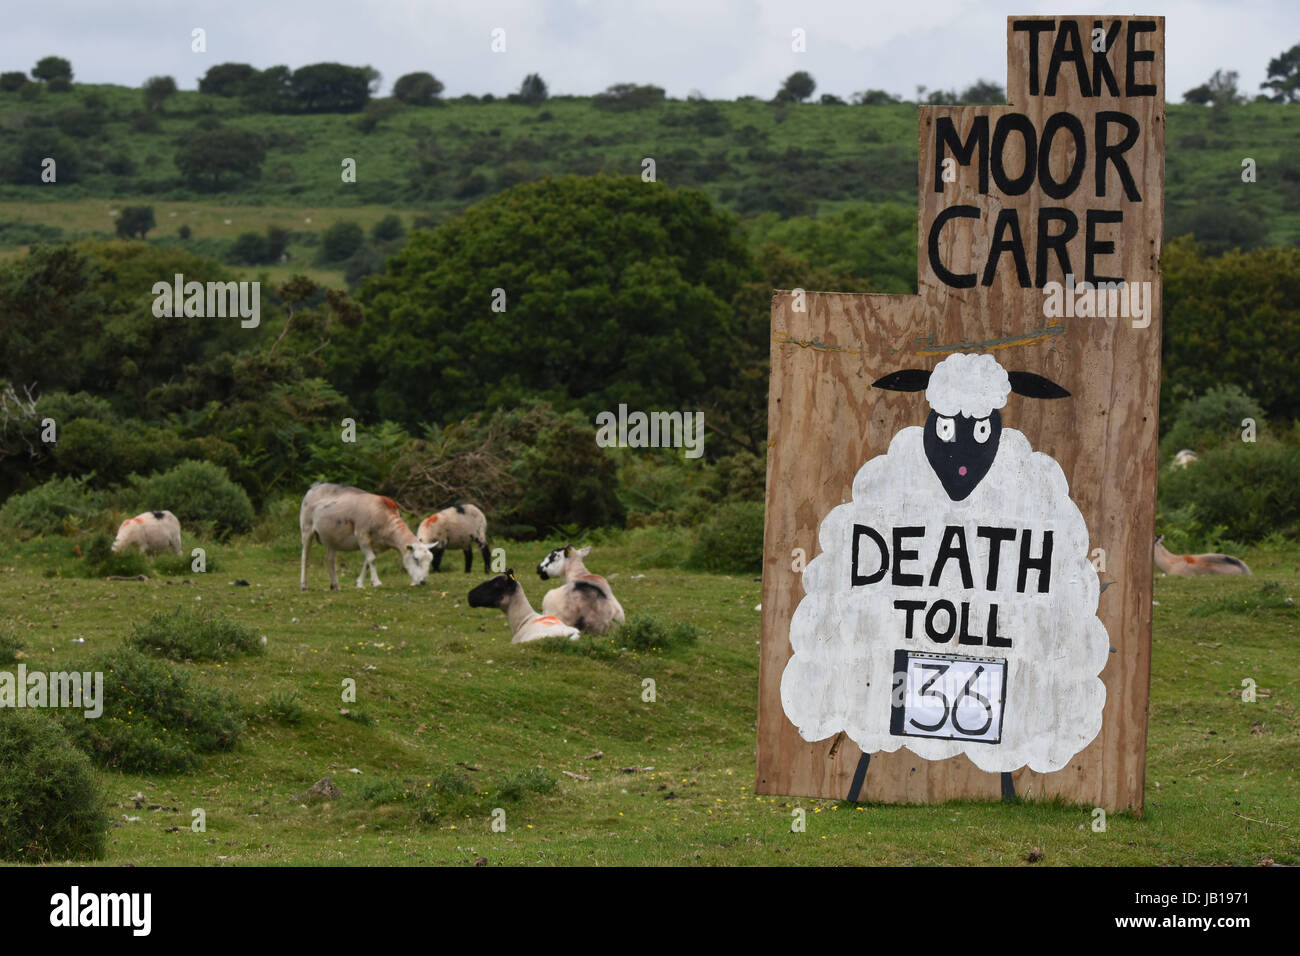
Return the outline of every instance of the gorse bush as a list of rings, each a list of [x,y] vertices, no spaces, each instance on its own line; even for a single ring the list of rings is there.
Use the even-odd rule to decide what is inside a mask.
[[[74,747],[60,723],[39,712],[0,708],[0,858],[20,862],[102,858],[110,822],[88,758]],[[80,711],[76,712],[77,719],[90,723]]]
[[[89,518],[101,510],[101,496],[87,487],[87,478],[62,477],[52,479],[28,492],[12,496],[0,508],[0,525],[22,538],[61,533],[66,530],[69,519],[78,520]]]
[[[234,696],[209,687],[183,669],[166,665],[130,648],[120,648],[69,666],[68,670],[103,672],[103,713],[99,718],[88,721],[80,710],[59,713],[74,743],[102,767],[131,773],[158,773],[185,772],[200,764],[203,754],[232,749],[244,728],[239,704]]]
[[[230,480],[224,468],[206,461],[185,461],[166,472],[146,478],[133,477],[130,497],[144,507],[170,510],[179,520],[183,528],[189,523],[212,521],[215,535],[222,539],[247,531],[253,523],[254,511],[250,498],[244,489]]]
[[[709,521],[698,531],[695,543],[686,562],[687,569],[701,571],[738,573],[759,573],[762,568],[762,560],[764,525],[764,505],[760,502],[733,502],[720,506]]]
[[[193,608],[179,606],[171,611],[155,613],[142,623],[136,624],[126,643],[135,649],[161,655],[176,661],[227,660],[235,657],[260,654],[265,651],[260,636],[253,630],[227,618]]]

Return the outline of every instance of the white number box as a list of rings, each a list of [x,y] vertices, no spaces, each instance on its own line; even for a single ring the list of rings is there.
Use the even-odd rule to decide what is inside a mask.
[[[940,655],[899,649],[895,651],[893,697],[890,727],[891,735],[942,738],[1000,744],[1006,693],[1006,659]]]

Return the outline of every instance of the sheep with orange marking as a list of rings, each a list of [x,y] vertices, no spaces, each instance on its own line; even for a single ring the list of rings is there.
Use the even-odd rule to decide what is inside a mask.
[[[368,568],[373,588],[381,585],[375,566],[376,554],[390,549],[398,551],[413,585],[426,584],[432,557],[430,548],[419,540],[401,518],[393,499],[368,493],[354,487],[325,483],[314,483],[304,497],[299,511],[302,546],[300,589],[307,590],[306,573],[310,544],[314,538],[326,548],[326,562],[332,590],[339,590],[336,563],[337,552],[361,550],[364,560],[355,586],[363,589],[365,575]]]
[[[541,579],[563,578],[565,584],[548,592],[543,599],[543,612],[557,616],[567,623],[592,634],[603,635],[608,633],[615,623],[621,624],[625,622],[624,612],[606,579],[587,570],[583,560],[591,551],[590,547],[577,550],[568,545],[550,552],[536,568]]]
[[[440,573],[442,553],[448,549],[463,550],[465,558],[465,571],[470,574],[473,564],[473,548],[477,547],[481,552],[484,563],[484,573],[489,573],[490,558],[487,544],[486,519],[481,510],[472,504],[466,503],[447,508],[430,516],[420,523],[418,530],[419,539],[433,548],[433,570]]]
[[[119,553],[133,547],[150,556],[170,550],[178,555],[182,554],[181,531],[178,519],[169,511],[149,511],[125,520],[121,524],[111,548],[113,553]]]
[[[1248,575],[1252,573],[1246,564],[1238,558],[1220,553],[1207,553],[1196,555],[1179,555],[1169,552],[1162,544],[1164,534],[1155,538],[1154,555],[1155,563],[1160,570],[1169,575],[1184,576],[1216,574],[1221,575]]]
[[[512,643],[524,643],[555,636],[577,640],[581,632],[554,616],[538,614],[531,606],[512,570],[507,570],[504,574],[494,577],[471,590],[468,595],[468,602],[471,607],[497,607],[505,613],[512,632]]]

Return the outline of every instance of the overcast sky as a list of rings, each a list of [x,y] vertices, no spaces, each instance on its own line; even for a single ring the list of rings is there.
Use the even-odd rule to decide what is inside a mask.
[[[1166,17],[1168,100],[1179,102],[1182,92],[1205,81],[1216,68],[1239,71],[1242,92],[1257,94],[1269,60],[1300,41],[1300,4],[1292,0],[1179,0],[1147,3],[948,0],[573,0],[240,0],[43,0],[7,4],[0,36],[0,70],[29,70],[39,57],[54,53],[71,60],[77,81],[138,86],[150,75],[172,75],[182,89],[192,89],[209,66],[230,60],[262,67],[330,61],[373,66],[382,72],[384,94],[402,73],[427,70],[444,82],[447,95],[514,92],[525,74],[540,72],[553,93],[589,95],[617,82],[655,83],[677,98],[697,89],[710,98],[731,99],[743,94],[771,97],[787,74],[807,70],[823,91],[844,96],[872,87],[912,96],[916,87],[961,89],[982,77],[1006,84],[1005,23],[1007,15],[1081,13],[1162,15]],[[191,30],[206,29],[207,53],[191,52]],[[505,28],[506,52],[491,52],[491,30]],[[791,52],[791,32],[806,30],[807,53]]]

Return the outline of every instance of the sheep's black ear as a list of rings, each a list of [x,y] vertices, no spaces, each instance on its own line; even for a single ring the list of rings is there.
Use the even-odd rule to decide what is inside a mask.
[[[1008,372],[1009,383],[1013,392],[1026,397],[1046,399],[1053,399],[1069,397],[1070,393],[1059,385],[1044,377],[1033,373],[1021,371]]]
[[[873,382],[873,387],[888,390],[912,392],[922,390],[927,387],[931,372],[923,369],[904,369],[889,374]]]

